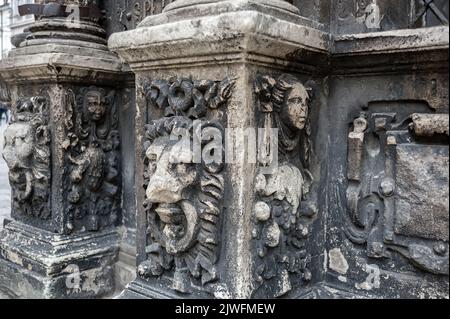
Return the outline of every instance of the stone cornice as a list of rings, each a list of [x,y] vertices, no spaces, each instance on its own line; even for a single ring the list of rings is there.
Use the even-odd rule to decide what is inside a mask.
[[[355,75],[364,74],[384,74],[426,70],[439,70],[443,71],[448,70],[449,27],[432,27],[430,28],[412,29],[360,34],[355,34],[335,37],[333,41],[333,47],[329,49],[332,54],[332,68],[334,74],[351,74]]]
[[[254,11],[224,12],[218,15],[195,18],[166,24],[147,27],[140,27],[134,30],[112,35],[109,40],[109,46],[111,50],[116,52],[135,70],[150,67],[161,67],[169,61],[176,61],[177,65],[196,64],[238,63],[242,61],[261,63],[266,59],[270,59],[272,64],[278,64],[283,67],[299,62],[313,67],[317,64],[326,64],[329,44],[329,35],[322,31],[279,19]]]
[[[379,32],[355,34],[336,36],[333,40],[334,45],[331,50],[334,56],[345,55],[372,54],[417,51],[423,50],[444,49],[448,49],[449,43],[449,27],[444,26],[440,27],[436,27]]]
[[[332,74],[359,74],[385,72],[401,72],[426,68],[442,69],[443,64],[448,63],[448,27],[437,27],[334,36],[324,31],[278,18],[256,11],[233,11],[214,15],[197,17],[164,23],[159,21],[166,17],[170,12],[148,18],[137,29],[111,35],[109,42],[110,49],[118,53],[125,62],[130,64],[132,70],[187,67],[195,67],[213,64],[229,64],[246,62],[261,65],[269,64],[282,69],[290,69],[307,73]]]
[[[17,83],[24,82],[37,82],[50,83],[54,82],[59,83],[63,82],[104,83],[116,83],[126,76],[129,71],[124,66],[118,58],[111,52],[78,47],[64,46],[52,44],[46,44],[42,45],[29,47],[28,54],[20,55],[14,55],[4,60],[0,61],[0,67],[4,81]]]

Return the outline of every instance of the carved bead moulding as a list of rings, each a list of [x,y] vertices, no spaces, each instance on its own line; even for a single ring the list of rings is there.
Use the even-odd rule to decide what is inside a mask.
[[[65,97],[65,120],[64,125],[66,137],[62,144],[64,150],[67,172],[64,176],[65,180],[64,187],[65,205],[64,209],[65,213],[65,231],[69,233],[76,231],[96,231],[116,224],[120,216],[120,190],[121,186],[120,169],[120,140],[118,128],[118,113],[115,98],[115,91],[92,86],[67,91]]]
[[[449,126],[448,113],[440,114],[423,103],[404,102],[392,103],[375,102],[354,119],[348,137],[348,161],[347,168],[348,186],[346,195],[347,201],[347,214],[344,214],[346,236],[356,244],[365,245],[368,257],[382,260],[395,258],[395,254],[402,256],[413,266],[433,274],[448,275],[449,271],[449,202],[448,184],[449,174],[449,153],[448,142]]]
[[[276,128],[278,132],[278,147],[274,148],[273,143],[266,141],[268,152],[278,152],[269,156],[270,160],[275,158],[279,166],[272,172],[266,170],[272,163],[260,164],[255,181],[256,199],[253,210],[252,249],[255,255],[253,268],[254,277],[255,297],[270,298],[282,296],[311,279],[312,275],[309,265],[311,258],[307,243],[311,230],[311,225],[318,213],[312,194],[313,177],[309,170],[311,147],[311,129],[310,119],[312,91],[312,82],[304,84],[292,75],[284,74],[278,77],[267,75],[258,75],[255,82],[255,96],[260,117],[260,124],[270,135],[269,130]]]
[[[176,292],[187,293],[198,291],[213,293],[217,286],[219,278],[216,265],[219,258],[224,189],[223,162],[193,161],[193,150],[170,137],[181,132],[187,136],[189,141],[197,137],[202,146],[209,142],[213,134],[222,135],[224,130],[220,119],[208,113],[226,107],[234,89],[235,80],[228,78],[221,81],[205,80],[194,80],[187,78],[172,78],[168,80],[157,80],[143,79],[141,87],[149,107],[161,111],[164,117],[154,120],[148,120],[145,126],[145,136],[143,144],[145,202],[144,206],[147,222],[146,249],[146,259],[138,267],[138,275],[145,279],[163,278],[172,282],[171,286]],[[200,124],[201,132],[194,125],[195,121]]]
[[[9,179],[12,191],[12,216],[17,219],[26,221],[41,220],[47,220],[51,218],[51,202],[50,198],[51,176],[51,153],[50,149],[51,131],[49,124],[49,110],[50,104],[47,96],[38,96],[18,98],[13,107],[13,117],[11,122],[4,132],[4,145],[3,156],[9,169]]]

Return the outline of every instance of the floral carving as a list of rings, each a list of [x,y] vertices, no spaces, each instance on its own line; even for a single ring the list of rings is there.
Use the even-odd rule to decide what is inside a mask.
[[[223,105],[230,97],[236,82],[228,78],[220,82],[217,82],[209,80],[195,81],[185,78],[173,78],[167,81],[163,80],[145,80],[142,86],[147,100],[157,107],[164,110],[165,116],[186,116],[193,119],[197,119],[206,115],[207,109],[216,109]]]

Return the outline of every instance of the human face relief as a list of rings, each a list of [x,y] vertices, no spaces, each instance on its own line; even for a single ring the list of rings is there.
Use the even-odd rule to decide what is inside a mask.
[[[293,128],[300,130],[304,129],[305,127],[308,116],[308,92],[301,83],[295,83],[289,94],[287,98],[286,105],[282,115],[288,124]]]
[[[101,93],[97,92],[92,91],[94,92],[90,92],[86,95],[87,103],[87,109],[92,120],[97,122],[98,121],[102,120],[106,112],[106,107],[102,100]]]
[[[34,150],[34,131],[30,124],[24,123],[13,123],[4,131],[4,145],[3,156],[8,166],[11,171],[21,169],[30,168],[32,155]]]
[[[146,193],[147,198],[151,203],[166,204],[174,204],[186,198],[186,190],[196,182],[198,175],[198,166],[192,162],[192,154],[191,150],[180,143],[175,141],[171,141],[168,137],[158,137],[146,151],[146,156],[149,160],[148,171],[150,178]]]

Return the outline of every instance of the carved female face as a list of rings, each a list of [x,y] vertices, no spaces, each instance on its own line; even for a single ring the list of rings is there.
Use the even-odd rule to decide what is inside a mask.
[[[21,122],[12,124],[4,131],[4,147],[3,156],[10,170],[22,169],[31,167],[31,160],[35,145],[34,136],[34,131],[31,125],[27,123],[22,123]]]
[[[309,98],[308,93],[304,86],[300,82],[295,82],[290,92],[287,97],[285,106],[281,112],[281,116],[285,123],[289,125],[292,128],[301,130],[305,128],[306,122],[309,115],[308,108],[308,102]]]
[[[102,95],[100,92],[92,91],[88,93],[87,93],[86,97],[87,109],[90,116],[92,120],[96,122],[101,121],[106,113],[106,106],[104,102],[102,100]]]

